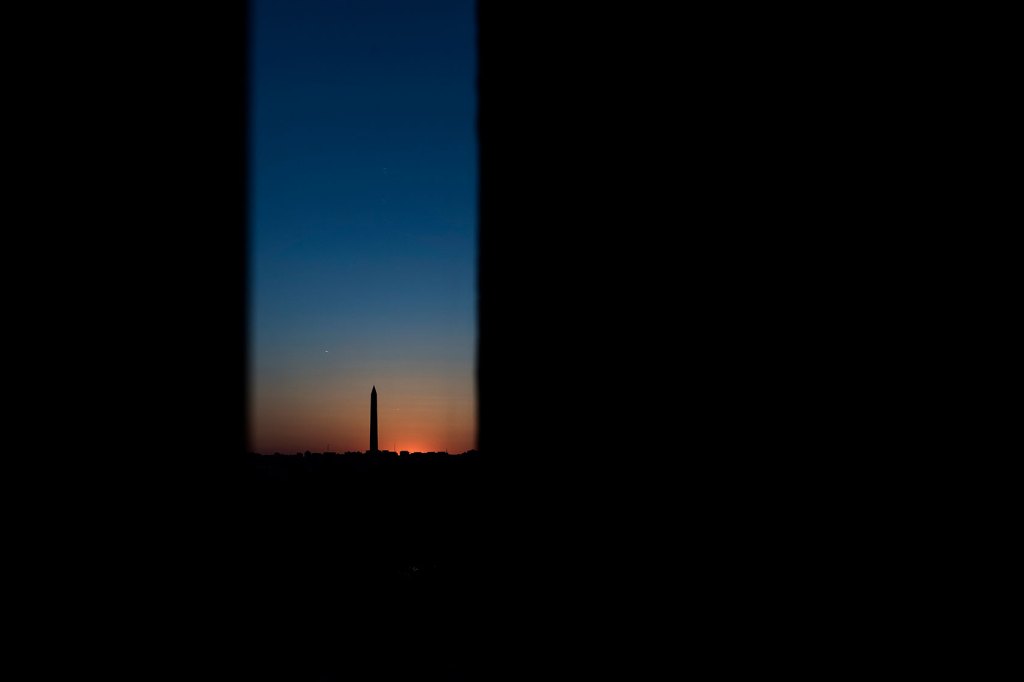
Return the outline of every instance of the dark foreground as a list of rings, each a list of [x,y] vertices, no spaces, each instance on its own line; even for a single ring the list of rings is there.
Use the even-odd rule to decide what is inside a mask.
[[[230,586],[239,602],[237,622],[244,648],[239,653],[248,679],[289,680],[406,679],[466,680],[492,678],[501,664],[489,651],[488,640],[502,591],[500,563],[493,540],[499,532],[497,511],[498,488],[479,454],[457,456],[249,456],[237,474],[238,496],[237,533],[232,536],[234,564],[239,576]]]

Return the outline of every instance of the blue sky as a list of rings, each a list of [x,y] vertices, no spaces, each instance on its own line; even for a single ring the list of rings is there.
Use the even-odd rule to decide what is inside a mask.
[[[474,2],[470,1],[411,2],[378,0],[372,2],[256,0],[252,3],[250,141],[250,398],[251,448],[259,452],[368,448],[368,408],[371,385],[379,389],[381,447],[465,450],[475,446],[475,293],[477,190]]]

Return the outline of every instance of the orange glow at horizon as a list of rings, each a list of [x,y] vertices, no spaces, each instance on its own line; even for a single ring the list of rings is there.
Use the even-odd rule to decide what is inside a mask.
[[[475,395],[471,376],[446,375],[416,376],[348,379],[338,388],[327,378],[278,384],[273,390],[256,388],[250,400],[250,451],[266,454],[277,452],[288,454],[306,451],[365,451],[369,448],[370,390],[375,384],[378,395],[378,424],[379,446],[382,450],[461,453],[476,448]]]
[[[378,393],[378,448],[462,453],[477,447],[476,382],[479,185],[476,113],[476,31],[471,2],[434,10],[401,6],[381,13],[347,3],[292,3],[254,2],[250,26],[248,159],[247,237],[247,445],[250,452],[271,453],[368,451],[370,444],[370,391],[375,385]]]

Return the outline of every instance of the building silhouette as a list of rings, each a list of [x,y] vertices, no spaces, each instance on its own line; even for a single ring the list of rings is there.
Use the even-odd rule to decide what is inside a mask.
[[[374,384],[371,394],[370,430],[370,452],[378,452],[378,435],[377,412],[377,395]]]

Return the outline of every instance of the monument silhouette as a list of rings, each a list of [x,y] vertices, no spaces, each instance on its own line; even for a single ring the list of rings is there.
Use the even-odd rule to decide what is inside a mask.
[[[371,394],[370,428],[370,452],[378,452],[378,437],[377,414],[377,395],[374,384]]]

